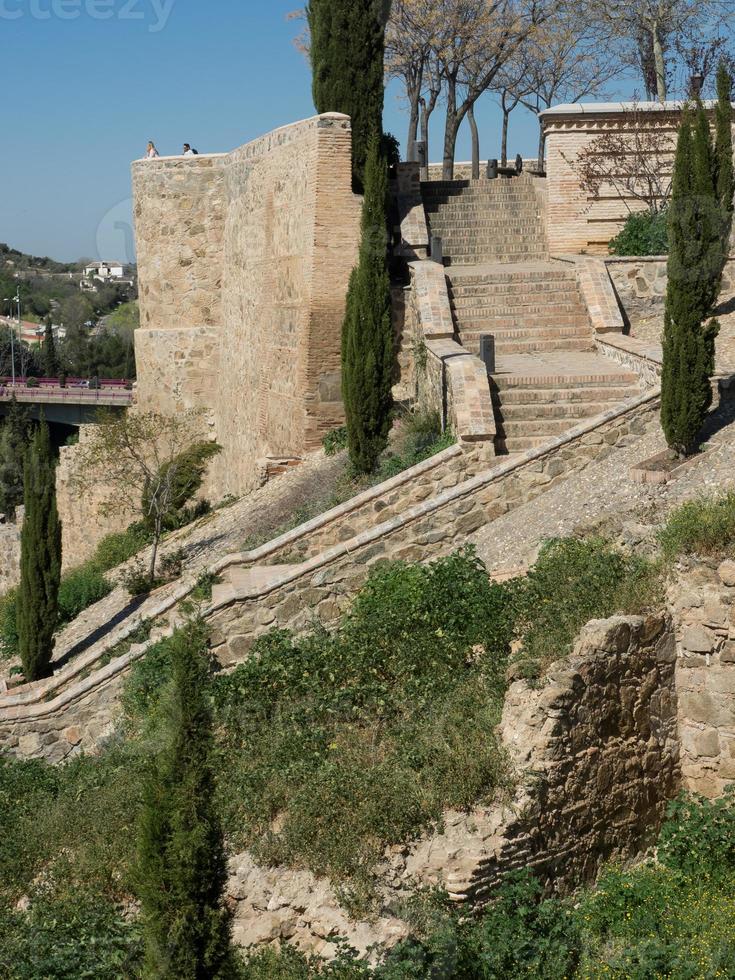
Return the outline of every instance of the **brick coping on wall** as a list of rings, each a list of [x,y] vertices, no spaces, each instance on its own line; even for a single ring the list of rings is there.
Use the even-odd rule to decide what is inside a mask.
[[[674,100],[663,102],[656,101],[593,103],[583,103],[561,104],[542,111],[538,114],[542,121],[548,118],[555,118],[567,116],[583,116],[606,115],[636,112],[665,113],[679,113],[689,103],[681,100]],[[710,110],[715,109],[718,103],[714,100],[705,100],[703,104],[704,108]]]
[[[404,526],[408,525],[511,474],[535,463],[550,454],[607,424],[657,400],[661,394],[657,388],[582,423],[542,446],[530,449],[505,463],[500,463],[425,502],[414,505],[390,520],[360,533],[349,540],[326,549],[322,553],[272,576],[261,585],[255,584],[245,596],[233,592],[204,609],[202,615],[206,618],[244,598],[259,599],[352,553]],[[71,665],[69,669],[19,694],[0,697],[0,722],[26,720],[47,715],[76,700],[144,655],[159,640],[150,640],[68,688],[52,700],[47,700],[52,693],[63,687],[116,646],[141,624],[137,620],[97,652]],[[299,528],[254,551],[227,555],[208,569],[210,574],[217,575],[234,566],[250,566],[290,536],[300,537],[303,529]],[[196,582],[186,582],[146,617],[146,621],[153,621],[169,612],[193,591]]]

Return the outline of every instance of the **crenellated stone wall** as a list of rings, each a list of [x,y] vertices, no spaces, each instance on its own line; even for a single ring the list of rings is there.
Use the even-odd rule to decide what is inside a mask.
[[[341,423],[343,416],[340,385],[340,337],[349,275],[356,261],[359,238],[360,200],[351,191],[351,131],[348,116],[326,114],[279,129],[226,155],[141,160],[132,165],[142,324],[136,335],[138,382],[137,404],[140,410],[176,413],[192,408],[202,410],[210,433],[224,449],[212,465],[207,491],[213,498],[245,492],[259,482],[258,459],[296,457],[319,445],[325,433]]]

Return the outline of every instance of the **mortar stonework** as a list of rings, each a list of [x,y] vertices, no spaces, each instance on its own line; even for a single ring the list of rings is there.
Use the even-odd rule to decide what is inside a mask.
[[[284,127],[225,155],[138,161],[132,166],[142,325],[136,339],[139,410],[172,414],[190,408],[203,410],[211,434],[224,449],[212,466],[206,490],[213,499],[250,490],[259,481],[258,459],[297,457],[318,446],[325,433],[343,422],[340,383],[340,338],[349,275],[356,261],[359,236],[360,200],[351,191],[351,131],[348,116],[328,114]]]

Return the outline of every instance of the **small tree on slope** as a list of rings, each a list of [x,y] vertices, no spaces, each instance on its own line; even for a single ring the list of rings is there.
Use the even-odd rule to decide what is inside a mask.
[[[51,315],[46,320],[44,337],[43,354],[43,362],[45,375],[49,378],[57,378],[59,371],[59,363],[55,345]]]
[[[209,684],[204,656],[205,642],[201,624],[190,624],[174,636],[171,645],[173,679],[168,706],[168,741],[153,765],[145,786],[135,879],[143,913],[146,951],[144,975],[149,978],[169,978],[173,980],[200,980],[235,976],[230,938],[230,918],[222,900],[227,874],[223,837],[215,807],[211,755],[213,748],[212,721],[208,701]]]
[[[48,427],[43,422],[39,427],[26,454],[24,474],[25,517],[21,535],[21,575],[16,607],[20,654],[26,680],[37,680],[49,675],[54,642],[54,634],[58,620],[58,597],[61,573],[61,524],[57,513],[55,478],[55,465],[50,443]]]
[[[310,38],[310,53],[313,75],[312,89],[315,107],[319,113],[340,112],[351,116],[353,168],[356,189],[361,190],[370,140],[374,133],[382,133],[382,118],[384,98],[384,62],[385,32],[391,5],[390,0],[310,0],[307,9]]]
[[[349,456],[353,466],[360,473],[372,472],[386,444],[391,423],[393,350],[390,285],[387,263],[387,170],[376,135],[370,143],[365,174],[365,195],[362,214],[359,261],[350,281],[342,340],[342,387],[347,423]]]

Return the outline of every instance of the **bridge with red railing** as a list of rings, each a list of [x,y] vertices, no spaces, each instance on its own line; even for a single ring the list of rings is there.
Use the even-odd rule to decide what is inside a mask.
[[[99,409],[124,409],[133,403],[134,394],[131,383],[124,380],[111,380],[103,379],[90,381],[86,379],[68,378],[63,382],[59,379],[42,378],[36,379],[17,378],[0,377],[0,415],[6,414],[13,399],[27,407],[32,417],[39,417],[42,412],[47,421],[73,425],[95,423]]]

